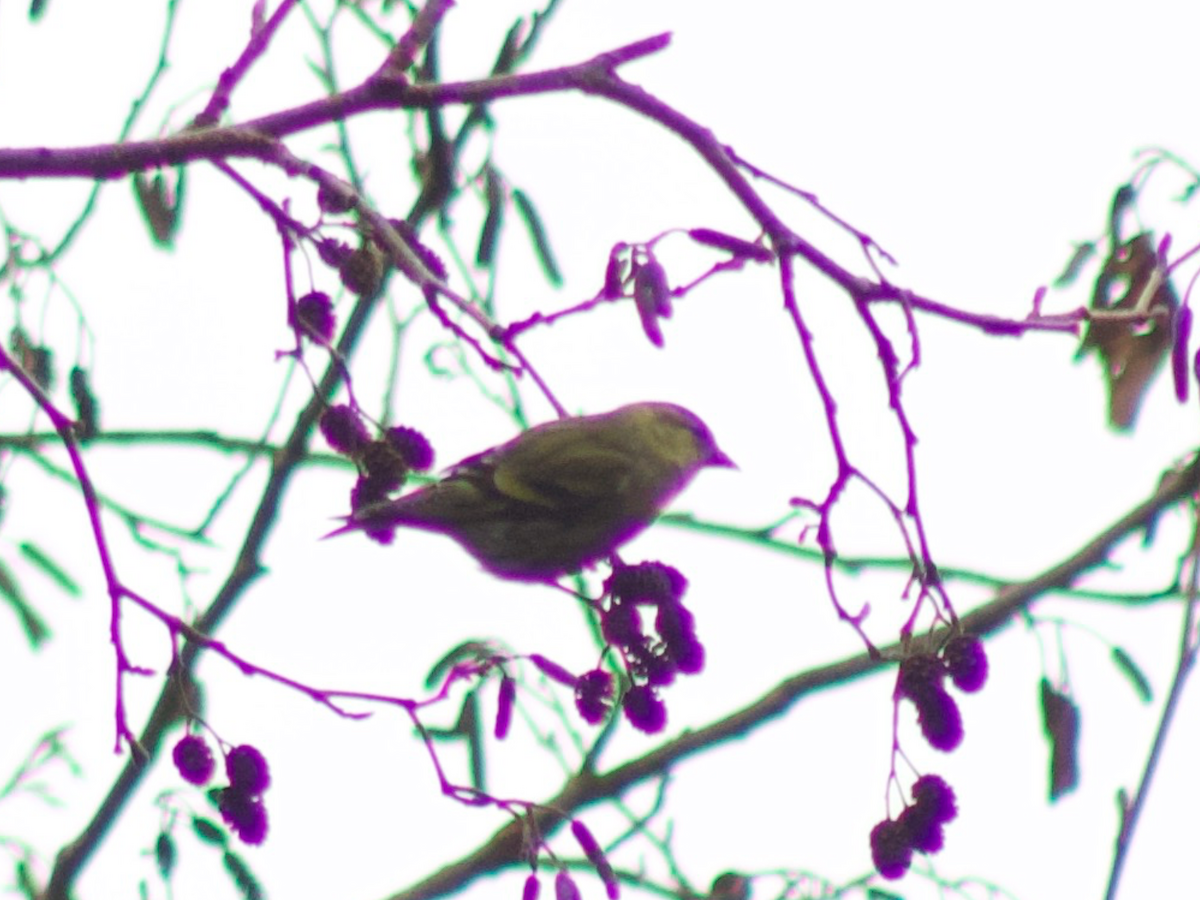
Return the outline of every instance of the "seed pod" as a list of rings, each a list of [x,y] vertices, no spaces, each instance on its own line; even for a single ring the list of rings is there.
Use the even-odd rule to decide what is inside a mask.
[[[670,290],[665,271],[657,260],[651,259],[637,269],[634,281],[634,300],[646,335],[653,345],[661,348],[664,343],[658,319],[670,317],[672,311]]]

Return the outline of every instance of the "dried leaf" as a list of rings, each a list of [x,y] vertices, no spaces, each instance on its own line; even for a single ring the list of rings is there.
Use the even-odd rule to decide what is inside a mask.
[[[1173,323],[1179,303],[1148,233],[1142,233],[1114,250],[1095,282],[1091,307],[1092,312],[1148,312],[1157,308],[1160,314],[1140,320],[1116,320],[1099,317],[1089,322],[1076,358],[1095,347],[1102,361],[1109,392],[1109,417],[1113,427],[1124,430],[1132,427],[1142,400],[1152,378],[1171,348]]]
[[[169,185],[161,169],[157,170],[152,177],[143,172],[133,174],[133,182],[137,201],[153,240],[156,245],[165,249],[171,249],[181,220],[181,212],[186,186],[186,168],[178,165],[175,169],[175,180],[173,185]]]
[[[737,872],[729,871],[723,873],[715,878],[710,887],[709,900],[749,900],[751,893],[751,879]]]
[[[69,373],[69,385],[76,412],[76,432],[81,441],[86,441],[95,436],[99,428],[98,417],[99,413],[97,400],[91,390],[87,372],[79,366],[74,366]]]
[[[53,387],[54,377],[53,351],[45,346],[34,344],[22,327],[17,324],[10,333],[9,343],[15,362],[44,390],[49,390]]]
[[[1046,678],[1042,678],[1040,688],[1040,697],[1043,725],[1051,749],[1049,799],[1053,802],[1076,787],[1079,779],[1078,760],[1078,743],[1080,723],[1079,709],[1069,696],[1054,689]]]

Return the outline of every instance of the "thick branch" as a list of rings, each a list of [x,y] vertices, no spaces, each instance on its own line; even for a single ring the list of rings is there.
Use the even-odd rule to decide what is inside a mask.
[[[547,835],[578,809],[617,797],[645,781],[659,777],[690,756],[730,740],[743,737],[789,710],[806,695],[836,687],[886,667],[901,654],[899,643],[883,648],[879,660],[866,653],[792,676],[743,709],[705,727],[685,733],[658,748],[603,775],[585,771],[574,776],[558,794],[535,812],[536,833]],[[1087,570],[1101,563],[1118,542],[1148,525],[1170,507],[1196,492],[1200,485],[1200,455],[1184,468],[1167,474],[1151,496],[1065,560],[1030,581],[1001,589],[994,600],[961,617],[961,625],[970,633],[985,635],[999,630],[1045,591],[1068,586]],[[458,892],[480,876],[522,862],[522,824],[510,822],[474,852],[449,865],[409,889],[394,894],[389,900],[425,900]]]
[[[98,179],[119,179],[135,171],[210,159],[254,158],[271,159],[277,153],[275,140],[371,111],[483,103],[500,98],[581,89],[618,64],[652,53],[666,45],[670,36],[660,35],[598,56],[583,63],[535,73],[502,76],[466,82],[435,84],[410,84],[400,75],[377,75],[346,91],[297,107],[232,126],[201,128],[158,140],[68,148],[36,148],[0,149],[0,178],[75,177]]]

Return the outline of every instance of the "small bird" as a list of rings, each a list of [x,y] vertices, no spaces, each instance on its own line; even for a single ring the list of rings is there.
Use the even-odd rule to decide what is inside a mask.
[[[563,419],[533,427],[509,442],[460,461],[441,480],[393,500],[369,504],[355,511],[336,534],[351,530],[383,531],[403,525],[445,534],[456,540],[491,573],[506,579],[545,583],[607,557],[647,527],[664,507],[705,466],[735,467],[717,446],[707,426],[689,410],[669,403],[645,402],[626,406],[604,414]]]

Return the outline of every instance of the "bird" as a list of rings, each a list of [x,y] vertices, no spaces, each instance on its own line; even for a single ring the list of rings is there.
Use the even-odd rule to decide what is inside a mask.
[[[671,403],[642,401],[602,414],[564,418],[532,427],[508,442],[469,457],[451,467],[443,479],[396,498],[368,504],[354,511],[334,534],[357,530],[389,538],[394,527],[405,526],[443,534],[455,540],[491,573],[505,580],[548,583],[606,558],[646,528],[673,497],[686,487],[702,467],[737,467],[717,445],[706,423],[689,410]]]

